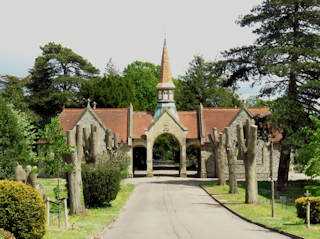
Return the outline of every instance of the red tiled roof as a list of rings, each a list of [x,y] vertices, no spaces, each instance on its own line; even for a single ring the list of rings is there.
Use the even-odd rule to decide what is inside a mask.
[[[72,129],[71,128],[76,122],[85,110],[84,108],[64,108],[62,112],[59,117],[60,122],[64,132],[65,134],[68,130]]]
[[[147,129],[150,125],[152,122],[153,118],[153,114],[152,112],[142,111],[134,111],[133,114],[133,138],[141,138],[144,134],[145,136],[145,129]]]
[[[199,138],[199,129],[198,124],[199,126],[198,120],[198,116],[197,111],[178,111],[178,113],[180,121],[181,124],[188,129],[187,139],[195,138]]]
[[[216,127],[219,132],[223,131],[225,127],[227,127],[231,120],[236,116],[240,109],[238,108],[204,108],[203,110],[203,114],[205,130],[205,135],[207,142],[208,140],[208,135],[213,133],[212,132],[212,128]]]
[[[124,141],[122,142],[127,142],[128,134],[128,108],[98,108],[93,110],[103,123],[104,124],[106,128],[111,129],[112,133],[116,133],[119,134],[119,142]]]
[[[127,123],[128,115],[128,108],[119,108],[115,109],[111,108],[99,108],[93,110],[105,126],[105,127],[110,129],[114,133],[119,134],[119,142],[124,141],[122,142],[127,142],[127,129],[128,121]],[[65,133],[72,128],[72,127],[77,121],[85,110],[85,108],[64,108],[59,118],[61,124]]]

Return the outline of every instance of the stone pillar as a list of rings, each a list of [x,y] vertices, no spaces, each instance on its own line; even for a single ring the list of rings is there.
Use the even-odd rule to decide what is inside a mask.
[[[129,147],[127,153],[129,157],[129,161],[128,172],[128,176],[129,178],[133,178],[134,174],[133,173],[133,147],[131,147],[133,146]]]
[[[187,177],[186,159],[186,139],[184,139],[181,145],[180,150],[180,177]]]
[[[206,158],[207,156],[206,151],[205,149],[201,147],[200,150],[200,178],[207,178],[206,160],[208,158]]]
[[[152,177],[153,175],[153,146],[151,142],[151,140],[147,139],[147,158],[146,162],[147,166],[147,177]]]

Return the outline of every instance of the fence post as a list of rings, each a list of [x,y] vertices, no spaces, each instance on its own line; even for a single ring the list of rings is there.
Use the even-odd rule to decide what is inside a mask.
[[[46,200],[46,204],[47,216],[47,225],[49,228],[50,220],[50,201],[49,200],[51,199],[47,198]]]
[[[68,215],[67,204],[67,200],[65,197],[63,201],[64,201],[64,207],[65,221],[65,225],[68,230],[69,226]]]

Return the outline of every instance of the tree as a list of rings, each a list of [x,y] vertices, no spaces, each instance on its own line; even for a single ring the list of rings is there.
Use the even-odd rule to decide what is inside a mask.
[[[24,112],[29,119],[34,122],[38,122],[39,119],[35,113],[29,109],[29,105],[27,101],[26,102],[25,91],[24,89],[29,79],[28,77],[24,78],[20,78],[15,76],[9,75],[3,75],[1,76],[0,77],[0,96],[4,98],[9,104],[12,104],[15,109],[21,112]]]
[[[78,93],[81,82],[90,78],[98,74],[99,70],[81,56],[73,52],[71,49],[63,47],[59,44],[51,42],[40,48],[42,51],[42,55],[36,58],[34,66],[30,71],[30,81],[27,85],[29,97],[30,108],[36,112],[43,119],[42,124],[48,123],[52,117],[56,116],[57,113],[61,111],[63,105],[69,106],[77,106],[81,104],[78,98]]]
[[[273,100],[266,100],[259,98],[261,97],[255,96],[251,96],[247,99],[246,99],[245,103],[246,107],[266,107],[270,106],[273,102]]]
[[[57,177],[57,194],[58,206],[59,226],[60,228],[60,220],[61,216],[60,211],[61,200],[60,196],[61,194],[60,181],[60,177],[65,174],[74,170],[73,166],[65,163],[65,156],[73,153],[72,147],[67,144],[67,140],[59,121],[58,117],[52,118],[50,123],[45,125],[44,129],[40,130],[39,133],[42,143],[40,146],[40,157],[44,164],[44,167],[46,174]]]
[[[244,138],[243,125],[241,124],[237,125],[237,135],[239,151],[239,155],[244,162],[245,168],[246,190],[245,202],[249,204],[254,204],[258,202],[258,190],[256,172],[256,156],[257,134],[257,127],[249,120],[247,120],[245,130],[246,128],[246,139]]]
[[[133,88],[134,95],[135,101],[132,103],[135,110],[143,110],[152,111],[156,108],[157,100],[157,91],[156,86],[158,82],[160,71],[160,67],[148,62],[135,61],[127,66],[123,72],[123,78],[132,84]]]
[[[227,154],[228,165],[229,173],[229,193],[234,194],[239,194],[237,182],[236,163],[237,160],[236,155],[236,145],[235,140],[232,140],[229,127],[226,127],[225,130],[225,141],[226,139],[225,147]]]
[[[261,4],[253,8],[250,13],[240,18],[238,22],[242,27],[249,26],[256,26],[253,31],[258,37],[253,45],[245,46],[231,49],[223,53],[225,60],[217,62],[217,69],[227,77],[226,86],[234,85],[240,81],[250,81],[254,84],[262,83],[261,96],[278,95],[279,99],[274,113],[276,120],[274,121],[276,128],[282,132],[280,164],[278,174],[278,191],[286,190],[288,181],[288,175],[291,152],[297,147],[297,133],[308,121],[308,114],[319,114],[319,110],[320,82],[320,67],[318,63],[320,58],[320,0],[264,0]]]
[[[175,93],[176,105],[179,110],[193,110],[198,109],[200,102],[206,107],[228,107],[241,106],[241,102],[236,94],[230,89],[224,88],[222,85],[223,81],[217,75],[215,69],[215,65],[211,62],[207,62],[200,56],[195,56],[191,62],[190,61],[189,67],[185,74],[175,81],[176,87]]]
[[[136,102],[131,82],[125,79],[118,74],[111,74],[101,77],[96,77],[89,80],[83,82],[79,93],[84,100],[90,98],[91,100],[96,102],[99,107],[110,108],[116,108],[129,107],[130,103],[134,104]]]
[[[0,179],[14,179],[14,174],[17,163],[23,166],[30,165],[37,165],[38,161],[36,155],[33,150],[33,146],[35,143],[36,134],[34,128],[29,121],[25,114],[15,110],[12,106],[7,104],[1,96],[0,99]]]
[[[313,177],[320,176],[320,120],[314,116],[310,116],[310,120],[311,119],[313,123],[313,127],[307,127],[303,128],[302,133],[303,134],[304,134],[306,138],[306,142],[299,151],[298,157],[298,161],[304,165],[305,165],[305,171],[306,175]]]

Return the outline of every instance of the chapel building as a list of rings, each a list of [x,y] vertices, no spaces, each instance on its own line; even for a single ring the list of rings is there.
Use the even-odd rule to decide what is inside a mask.
[[[178,142],[180,149],[180,168],[179,173],[180,177],[187,177],[188,173],[187,168],[187,147],[195,147],[199,149],[198,170],[198,176],[202,178],[211,177],[216,177],[218,173],[216,158],[217,153],[213,146],[212,138],[213,128],[217,128],[218,132],[222,132],[228,126],[236,144],[236,128],[237,124],[244,124],[248,119],[253,120],[255,116],[264,117],[270,114],[268,107],[258,108],[208,108],[204,107],[200,104],[198,110],[186,111],[177,111],[174,98],[174,92],[175,86],[172,80],[167,47],[165,42],[163,48],[159,81],[157,85],[158,99],[156,108],[154,112],[140,111],[134,111],[132,104],[127,108],[96,108],[95,103],[92,109],[89,102],[87,108],[64,108],[59,117],[64,132],[70,130],[75,131],[78,123],[90,129],[92,124],[96,125],[99,132],[98,150],[101,154],[106,150],[104,142],[106,129],[117,135],[116,139],[121,146],[121,150],[127,153],[130,158],[129,175],[134,177],[135,159],[135,149],[140,148],[145,149],[145,153],[146,175],[152,177],[154,172],[153,159],[153,147],[155,142],[158,137],[164,134],[172,135]],[[258,179],[265,179],[269,177],[270,171],[270,162],[268,148],[263,140],[258,140],[256,157],[257,167],[257,175]],[[274,162],[273,164],[274,172],[277,172],[279,157],[278,143],[279,137],[273,138],[275,151],[273,152]],[[237,168],[238,178],[244,178],[244,163],[240,158],[237,162]],[[228,170],[226,165],[224,173],[228,174]],[[227,166],[227,160],[224,162]]]

